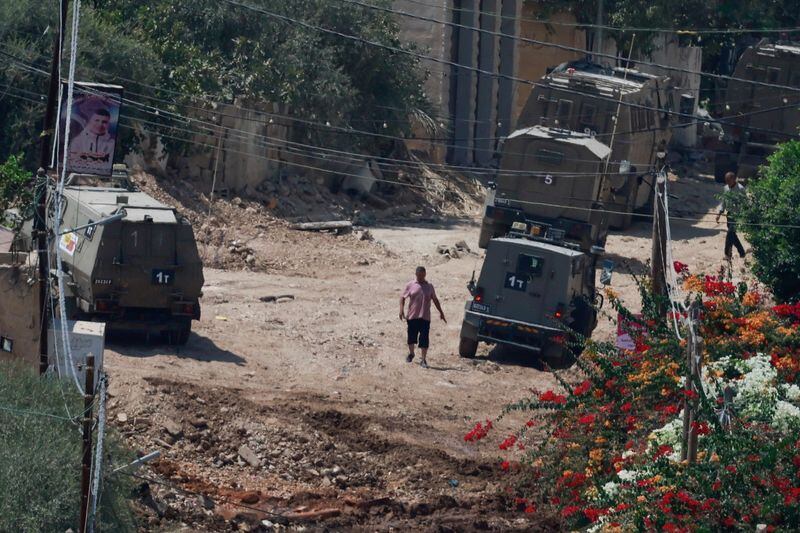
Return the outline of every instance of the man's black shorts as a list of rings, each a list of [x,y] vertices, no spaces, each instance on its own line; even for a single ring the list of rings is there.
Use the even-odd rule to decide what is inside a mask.
[[[417,319],[411,319],[407,321],[408,329],[408,344],[417,344],[421,348],[428,348],[429,346],[430,321],[419,318]]]

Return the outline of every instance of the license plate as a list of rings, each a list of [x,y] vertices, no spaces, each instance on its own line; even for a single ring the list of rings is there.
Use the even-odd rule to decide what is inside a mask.
[[[168,269],[152,269],[151,283],[155,285],[171,285],[174,283],[175,275],[175,271]]]
[[[489,305],[484,304],[477,302],[472,302],[470,308],[470,310],[477,312],[487,313],[491,310],[490,309]]]

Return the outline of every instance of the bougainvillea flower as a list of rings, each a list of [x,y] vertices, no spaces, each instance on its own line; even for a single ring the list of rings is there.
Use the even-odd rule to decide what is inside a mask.
[[[540,394],[539,400],[543,402],[552,402],[558,404],[566,404],[566,397],[563,395],[559,395],[555,393],[551,390],[549,390],[544,393]]]

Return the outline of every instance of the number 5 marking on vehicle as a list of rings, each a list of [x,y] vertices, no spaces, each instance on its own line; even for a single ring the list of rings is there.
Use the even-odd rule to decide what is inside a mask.
[[[552,185],[554,181],[552,175],[546,175],[544,178],[544,183],[547,185]]]

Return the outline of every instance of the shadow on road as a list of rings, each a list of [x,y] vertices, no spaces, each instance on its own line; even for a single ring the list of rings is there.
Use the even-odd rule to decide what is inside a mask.
[[[463,368],[453,367],[448,367],[436,366],[429,363],[427,369],[429,370],[442,371],[452,371],[467,372],[467,370]]]
[[[177,346],[159,342],[148,341],[147,337],[140,334],[108,332],[107,337],[107,346],[123,356],[145,358],[160,355],[173,355],[179,358],[192,359],[197,361],[231,363],[241,366],[245,365],[245,359],[234,353],[223,349],[216,345],[211,339],[192,333],[186,346]]]
[[[502,365],[518,366],[537,369],[536,370],[544,371],[545,369],[536,353],[531,351],[527,351],[522,349],[503,345],[496,345],[491,350],[487,356],[487,360]]]

